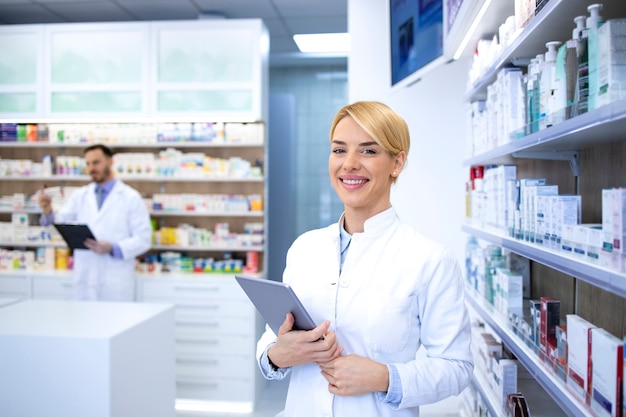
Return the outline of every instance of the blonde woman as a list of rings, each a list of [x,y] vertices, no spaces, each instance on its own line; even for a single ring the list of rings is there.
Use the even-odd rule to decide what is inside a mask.
[[[276,336],[268,327],[258,342],[257,356],[262,373],[268,379],[282,379],[291,373],[284,413],[285,417],[322,416],[350,417],[419,416],[419,406],[459,394],[469,383],[473,368],[471,352],[469,319],[464,304],[463,280],[455,258],[445,247],[425,238],[398,218],[390,202],[390,190],[405,166],[410,145],[408,126],[399,115],[383,103],[362,101],[345,106],[337,114],[330,129],[331,149],[329,160],[329,174],[334,188],[344,205],[344,212],[335,224],[305,233],[296,240],[288,251],[283,280],[291,285],[315,321],[322,324],[310,331],[293,331],[293,316],[289,313]],[[416,355],[422,345],[427,355]]]

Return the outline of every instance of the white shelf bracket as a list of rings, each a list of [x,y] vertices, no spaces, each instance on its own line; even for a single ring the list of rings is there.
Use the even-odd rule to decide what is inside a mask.
[[[579,177],[579,151],[519,151],[511,153],[514,158],[527,159],[557,160],[562,161],[568,161],[573,174],[575,177]]]

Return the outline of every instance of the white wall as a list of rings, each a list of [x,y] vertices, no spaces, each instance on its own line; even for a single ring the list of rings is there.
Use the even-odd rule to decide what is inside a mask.
[[[465,182],[468,177],[469,168],[462,166],[465,142],[465,107],[463,101],[468,71],[471,63],[468,59],[442,65],[423,76],[421,81],[409,87],[392,91],[390,84],[388,1],[374,0],[348,0],[348,26],[352,39],[352,49],[348,63],[349,101],[366,100],[377,100],[386,103],[399,113],[408,123],[412,141],[407,166],[392,191],[392,203],[402,219],[415,227],[423,234],[449,246],[461,262],[463,261],[466,236],[460,229],[465,210]]]

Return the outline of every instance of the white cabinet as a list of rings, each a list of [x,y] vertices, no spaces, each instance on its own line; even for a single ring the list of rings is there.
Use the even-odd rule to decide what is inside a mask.
[[[512,163],[517,165],[519,178],[545,177],[550,181],[558,178],[560,194],[576,193],[582,195],[582,223],[598,223],[602,220],[600,190],[604,188],[626,187],[626,180],[620,158],[626,151],[626,101],[621,100],[601,107],[471,157],[463,162],[467,166]],[[566,314],[579,314],[600,327],[610,328],[615,335],[621,338],[626,332],[622,319],[626,313],[626,274],[618,270],[612,270],[553,249],[510,237],[503,231],[498,231],[473,224],[463,226],[464,232],[532,260],[532,298],[557,294],[556,298],[561,300],[561,318],[563,323]],[[518,36],[494,61],[493,65],[472,85],[465,98],[468,102],[485,98],[487,87],[495,81],[498,72],[505,66],[545,52],[545,42],[569,39],[574,26],[573,17],[587,13],[586,7],[590,2],[562,0],[550,0],[525,29]],[[593,416],[590,408],[574,397],[552,368],[538,357],[515,332],[507,319],[502,317],[489,303],[479,298],[470,289],[467,299],[482,321],[492,328],[506,346],[568,416]],[[623,2],[616,0],[604,1],[603,17],[608,18],[626,17],[626,9]],[[529,404],[533,415],[542,413]],[[550,159],[566,161],[560,163],[543,160]],[[499,409],[495,415],[504,415]],[[562,184],[564,189],[572,191],[561,192]]]
[[[202,402],[205,409],[209,410],[215,404],[222,402],[236,403],[240,407],[251,409],[254,403],[257,367],[255,361],[256,331],[255,319],[256,315],[254,308],[235,281],[232,275],[220,275],[210,278],[187,278],[183,277],[165,278],[138,278],[138,301],[146,303],[171,303],[175,305],[176,363],[177,402],[183,405],[188,402]]]
[[[261,19],[230,19],[221,21],[213,20],[15,25],[0,27],[0,119],[40,120],[44,119],[85,120],[136,120],[140,118],[205,119],[253,122],[265,119],[267,81],[265,72],[269,51],[269,37]]]
[[[37,299],[53,299],[68,300],[72,299],[72,271],[2,271],[0,274],[0,297],[5,298],[28,299],[32,298]]]
[[[44,69],[43,34],[43,25],[10,25],[0,29],[0,115],[16,118],[35,118],[43,116],[43,99],[44,95],[43,82]]]
[[[261,69],[268,46],[267,36],[259,20],[223,20],[210,22],[196,21],[153,22],[151,26],[153,41],[155,45],[151,77],[154,81],[154,87],[151,91],[152,114],[163,116],[181,116],[190,117],[214,114],[221,120],[243,120],[252,121],[265,119],[262,112],[264,106],[262,90],[265,83]]]
[[[46,72],[45,77],[45,117],[91,117],[98,115],[110,117],[144,117],[148,115],[148,96],[147,91],[149,83],[150,28],[148,23],[121,23],[57,24],[43,25],[45,29]]]
[[[73,279],[71,275],[71,272],[63,275],[55,274],[51,271],[46,274],[42,274],[32,275],[32,299],[48,299],[71,300],[73,297]]]
[[[27,299],[30,298],[31,290],[31,283],[28,275],[17,272],[9,272],[3,271],[0,275],[0,297],[5,298]]]

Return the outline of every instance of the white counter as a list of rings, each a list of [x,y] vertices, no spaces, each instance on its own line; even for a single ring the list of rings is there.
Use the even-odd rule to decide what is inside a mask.
[[[23,417],[107,417],[128,416],[173,417],[175,413],[175,359],[174,308],[168,304],[121,303],[42,300],[26,300],[0,308],[0,416]]]

